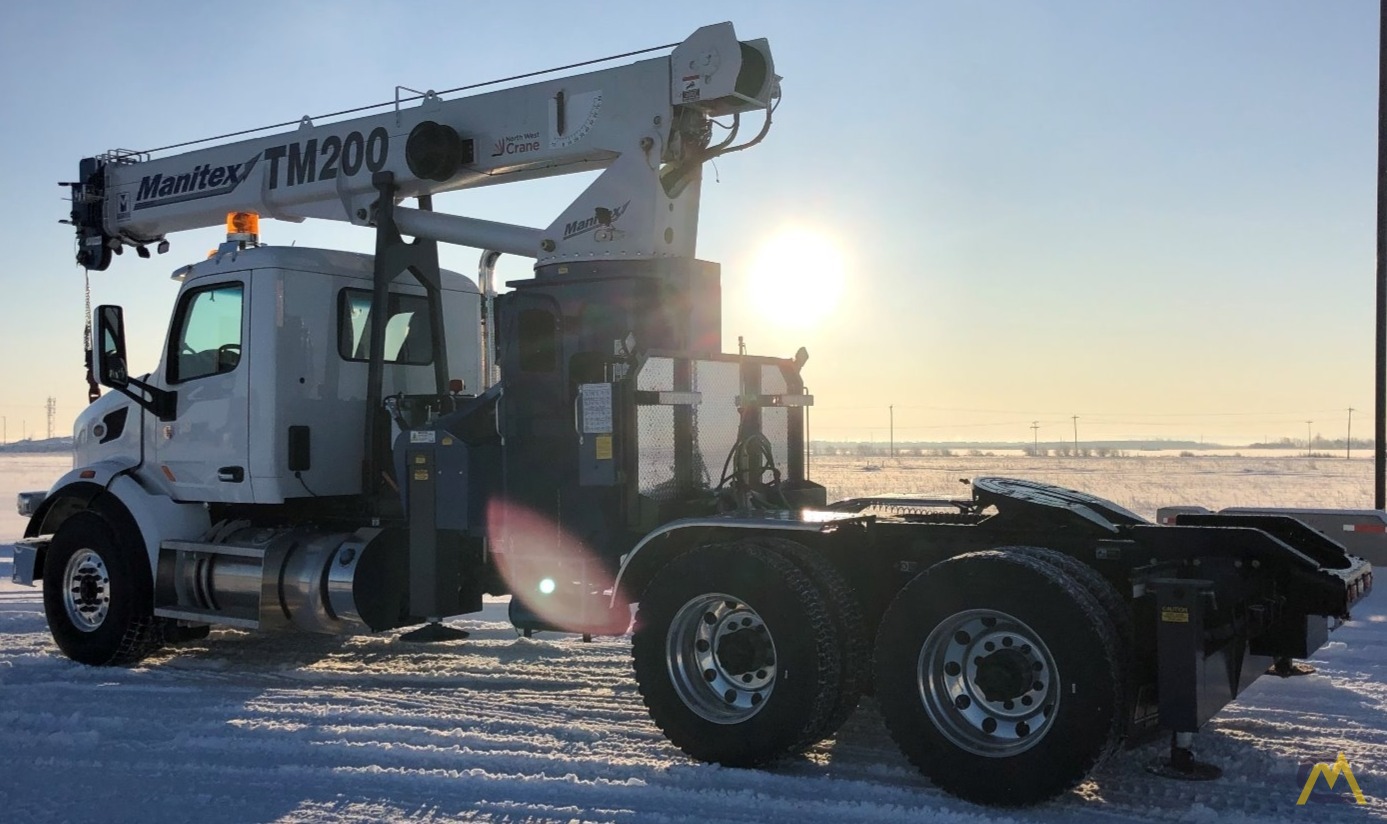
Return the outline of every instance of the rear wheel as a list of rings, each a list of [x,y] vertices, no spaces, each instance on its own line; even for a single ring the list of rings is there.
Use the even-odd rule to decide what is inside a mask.
[[[990,551],[958,556],[932,567],[907,585],[890,606],[879,630],[876,651],[876,693],[891,736],[913,764],[944,790],[979,804],[1028,805],[1054,796],[1079,783],[1112,748],[1120,727],[1122,646],[1116,628],[1098,600],[1076,581],[1042,559],[1021,554]]]
[[[1123,688],[1120,718],[1116,718],[1118,728],[1111,744],[1112,754],[1120,749],[1126,734],[1126,723],[1131,714],[1134,691],[1132,684],[1134,663],[1132,659],[1133,625],[1131,609],[1111,583],[1091,566],[1067,554],[1045,547],[1001,547],[1002,552],[1022,554],[1039,559],[1054,567],[1077,583],[1096,599],[1117,632],[1120,654],[1120,676]]]
[[[58,529],[46,553],[43,580],[43,597],[46,618],[55,642],[66,656],[81,663],[97,666],[134,664],[156,650],[163,642],[163,622],[152,614],[152,582],[143,546],[126,535],[122,541],[116,528],[94,512],[81,512],[66,520]]]
[[[856,709],[863,693],[869,689],[871,677],[871,648],[860,604],[851,586],[839,571],[822,553],[795,541],[777,538],[754,539],[757,545],[778,552],[791,560],[810,577],[824,599],[840,641],[839,655],[840,665],[839,691],[825,725],[814,738],[815,742],[834,736]]]
[[[641,694],[652,718],[673,744],[694,758],[731,766],[759,766],[785,754],[799,751],[818,739],[837,703],[841,673],[838,635],[822,596],[807,574],[787,558],[750,540],[701,547],[676,557],[654,577],[641,596],[632,639],[633,665]]]

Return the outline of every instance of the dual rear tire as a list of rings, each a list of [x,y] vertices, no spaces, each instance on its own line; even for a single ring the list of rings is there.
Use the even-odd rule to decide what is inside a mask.
[[[981,804],[1012,806],[1040,802],[1072,788],[1117,747],[1123,734],[1130,621],[1121,597],[1089,567],[1049,549],[1017,548],[960,555],[931,567],[904,587],[887,610],[877,632],[873,666],[856,597],[831,564],[802,545],[778,539],[757,538],[699,547],[674,558],[657,574],[641,596],[633,638],[633,658],[640,691],[654,721],[674,744],[694,758],[731,766],[760,766],[831,736],[856,706],[862,690],[870,678],[889,732],[907,758],[942,790]]]
[[[980,804],[1016,806],[1047,800],[1075,786],[1118,747],[1124,730],[1126,644],[1113,615],[1091,589],[1108,586],[1100,577],[1066,569],[1068,557],[1030,547],[963,554],[935,565],[906,585],[887,610],[877,636],[875,669],[877,698],[890,734],[907,758],[937,785],[955,795]]]
[[[792,541],[761,538],[708,545],[684,553],[665,565],[642,593],[632,641],[633,662],[640,692],[653,720],[676,746],[696,759],[732,766],[759,766],[804,749],[832,735],[856,707],[867,672],[868,648],[860,613],[849,587],[833,567]]]

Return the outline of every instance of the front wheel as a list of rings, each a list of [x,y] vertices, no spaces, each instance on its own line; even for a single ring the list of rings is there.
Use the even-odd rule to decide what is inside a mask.
[[[940,787],[967,800],[985,804],[1020,805],[1046,800],[1076,785],[1110,751],[1121,726],[1123,652],[1118,631],[1098,600],[1076,581],[1043,560],[1021,554],[988,551],[958,556],[930,568],[903,589],[884,616],[876,646],[877,697],[891,736],[911,762]]]
[[[641,596],[632,642],[633,661],[639,689],[652,718],[672,743],[694,758],[731,766],[758,766],[816,742],[839,702],[842,672],[839,634],[822,595],[808,575],[784,555],[749,540],[701,547],[678,556],[656,575]]]
[[[152,582],[143,545],[117,539],[118,530],[96,513],[84,512],[73,515],[59,527],[46,553],[43,578],[43,601],[49,629],[60,650],[72,660],[93,666],[130,665],[146,657],[162,645],[162,621],[152,614]]]

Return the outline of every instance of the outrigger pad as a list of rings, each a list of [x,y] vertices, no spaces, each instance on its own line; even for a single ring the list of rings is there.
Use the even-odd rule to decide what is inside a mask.
[[[1187,781],[1210,781],[1222,777],[1222,769],[1212,764],[1195,760],[1192,750],[1172,746],[1170,756],[1163,758],[1159,758],[1148,764],[1146,768],[1148,772],[1161,777]]]
[[[438,622],[432,622],[400,636],[400,641],[408,643],[437,643],[465,639],[471,635],[466,630],[446,626]]]
[[[1313,666],[1300,662],[1296,662],[1289,658],[1282,658],[1275,661],[1272,666],[1267,669],[1265,674],[1286,678],[1315,674],[1317,670]]]

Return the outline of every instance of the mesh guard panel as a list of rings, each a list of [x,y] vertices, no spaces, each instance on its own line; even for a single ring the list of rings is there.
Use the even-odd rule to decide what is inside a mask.
[[[735,400],[740,390],[740,365],[733,362],[699,361],[694,366],[695,391],[702,392],[702,403],[695,409],[694,428],[695,465],[703,471],[696,474],[704,488],[714,488],[719,484],[724,464],[737,440],[740,419]]]
[[[637,408],[638,470],[638,490],[640,494],[656,500],[671,500],[679,497],[675,475],[675,442],[674,409],[668,406],[642,406]],[[638,375],[636,387],[638,391],[671,391],[673,387],[673,358],[649,358]]]
[[[763,363],[752,368],[749,386],[744,386],[744,362],[730,358],[713,360],[690,360],[690,390],[700,394],[700,402],[691,408],[691,465],[683,481],[676,471],[677,433],[675,406],[643,405],[636,407],[637,469],[637,490],[643,497],[662,502],[683,499],[720,486],[724,467],[738,440],[742,416],[736,404],[744,392],[754,395],[782,395],[789,392],[789,383],[780,365]],[[790,416],[800,410],[768,406],[760,409],[761,431],[772,446],[774,460],[783,480],[789,476],[790,440]],[[649,357],[640,368],[634,388],[641,392],[681,391],[675,384],[675,359],[671,357]]]

